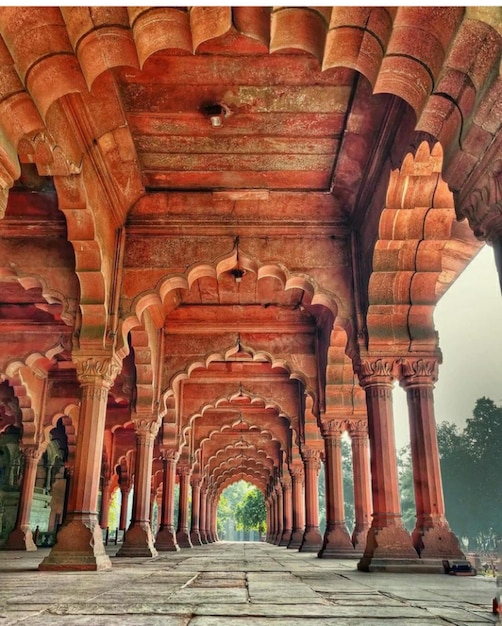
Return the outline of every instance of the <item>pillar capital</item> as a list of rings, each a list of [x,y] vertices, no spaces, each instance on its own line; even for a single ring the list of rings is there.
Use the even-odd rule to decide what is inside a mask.
[[[364,419],[356,419],[348,421],[348,431],[351,439],[358,438],[368,438],[368,422],[366,418]]]
[[[310,464],[315,466],[320,469],[321,451],[313,448],[304,448],[301,453],[303,459],[306,464]]]
[[[170,448],[161,448],[161,451],[162,459],[167,461],[171,461],[177,463],[178,459],[179,461],[180,454],[178,449]]]
[[[290,468],[290,473],[292,477],[293,480],[296,481],[303,482],[304,480],[304,469],[301,465],[296,465]]]
[[[40,446],[33,445],[29,445],[25,444],[20,447],[25,460],[30,460],[34,462],[38,463],[41,457],[44,449]]]
[[[434,355],[415,358],[409,357],[405,357],[401,359],[401,370],[400,385],[405,389],[418,385],[422,386],[427,385],[432,387],[437,380],[438,376],[439,357]]]
[[[291,490],[292,486],[292,480],[290,475],[286,474],[282,477],[281,482],[283,491],[286,491]]]
[[[145,436],[150,435],[154,438],[157,434],[159,430],[160,424],[159,420],[155,417],[149,414],[133,414],[132,419],[135,429],[137,435],[141,436]]]
[[[94,385],[101,386],[107,389],[111,388],[115,379],[122,367],[122,361],[116,354],[96,355],[92,355],[81,353],[73,353],[72,359],[76,366],[77,377],[81,385]]]
[[[322,437],[326,440],[340,440],[343,432],[345,431],[346,420],[339,418],[330,418],[324,417],[320,424],[320,429]]]
[[[393,384],[399,373],[399,359],[392,356],[366,356],[356,365],[356,369],[361,387],[365,388],[373,385],[386,386],[392,388]]]

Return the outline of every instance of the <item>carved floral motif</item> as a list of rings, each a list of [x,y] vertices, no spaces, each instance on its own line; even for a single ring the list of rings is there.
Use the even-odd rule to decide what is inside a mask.
[[[102,358],[73,356],[73,359],[76,365],[77,373],[78,378],[81,384],[85,385],[94,383],[104,385],[108,388],[110,388],[121,369],[121,361],[117,356],[113,355],[110,357]]]

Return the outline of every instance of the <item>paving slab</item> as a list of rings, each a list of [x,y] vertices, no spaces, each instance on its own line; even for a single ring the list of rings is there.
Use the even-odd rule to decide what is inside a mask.
[[[112,570],[104,572],[38,572],[38,565],[48,553],[47,549],[30,552],[0,552],[0,626],[49,626],[129,626],[281,626],[484,626],[500,623],[490,610],[496,591],[495,579],[480,577],[453,577],[442,574],[366,573],[357,571],[357,560],[318,559],[316,554],[299,552],[264,543],[238,542],[219,542],[163,555],[154,559],[114,557],[120,545],[107,548],[112,561]]]

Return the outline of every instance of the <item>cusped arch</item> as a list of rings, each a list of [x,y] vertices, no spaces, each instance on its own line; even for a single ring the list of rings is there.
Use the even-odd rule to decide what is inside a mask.
[[[0,282],[9,282],[14,281],[19,283],[25,290],[36,289],[40,289],[42,296],[49,305],[56,304],[60,304],[62,308],[60,316],[64,323],[72,328],[75,325],[76,311],[76,302],[75,298],[67,296],[54,286],[50,284],[50,280],[57,280],[58,272],[52,272],[50,279],[39,274],[31,273],[25,273],[16,266],[12,265],[9,267],[0,267]]]
[[[441,175],[443,151],[439,143],[431,149],[424,141],[413,155],[408,153],[401,168],[392,173],[387,196],[386,207],[381,214],[378,239],[373,253],[373,271],[369,281],[367,321],[369,350],[386,350],[390,344],[400,354],[419,350],[433,352],[437,349],[437,335],[434,327],[433,314],[436,303],[481,246],[465,223],[457,223],[453,197]]]

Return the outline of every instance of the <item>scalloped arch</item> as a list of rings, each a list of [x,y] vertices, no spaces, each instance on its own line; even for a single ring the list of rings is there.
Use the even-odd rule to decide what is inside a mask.
[[[380,216],[379,237],[375,245],[373,257],[373,272],[369,280],[368,293],[369,306],[367,314],[368,344],[370,350],[388,350],[390,344],[400,355],[412,350],[436,351],[438,340],[433,321],[433,312],[437,302],[482,244],[477,241],[466,223],[457,222],[452,194],[441,176],[443,152],[439,143],[431,149],[424,141],[413,155],[408,153],[401,168],[392,172],[387,195],[386,207]]]

